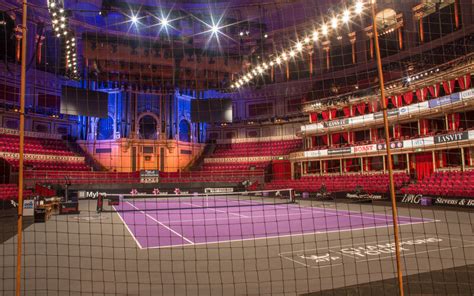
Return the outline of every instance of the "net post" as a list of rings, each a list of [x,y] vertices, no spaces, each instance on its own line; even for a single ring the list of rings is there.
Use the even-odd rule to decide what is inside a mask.
[[[370,0],[372,23],[372,27],[375,44],[376,60],[378,73],[380,92],[380,98],[383,111],[383,118],[385,134],[385,142],[389,176],[389,184],[391,203],[392,214],[396,256],[397,276],[400,296],[404,296],[403,281],[403,275],[401,263],[401,255],[399,234],[398,217],[394,183],[393,166],[391,154],[389,126],[387,110],[387,103],[385,100],[385,90],[379,43],[377,28],[376,13],[376,0]]]
[[[99,193],[98,195],[96,209],[97,213],[101,213],[103,210],[104,196],[103,196],[104,194],[103,193]]]

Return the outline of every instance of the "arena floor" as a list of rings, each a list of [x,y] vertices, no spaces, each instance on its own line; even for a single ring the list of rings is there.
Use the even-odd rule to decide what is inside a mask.
[[[26,295],[292,295],[336,291],[342,288],[393,281],[395,275],[394,250],[392,242],[391,209],[384,206],[327,202],[303,201],[293,204],[207,208],[195,200],[193,207],[173,212],[147,208],[138,202],[120,205],[120,214],[113,212],[96,213],[96,201],[80,201],[81,215],[54,216],[49,222],[32,224],[24,231],[25,251],[24,271]],[[399,208],[404,273],[408,282],[415,275],[425,275],[467,266],[474,263],[474,238],[472,224],[474,213],[416,208]],[[7,295],[14,295],[16,237],[11,237],[0,246],[2,263],[0,289]],[[459,290],[452,293],[472,295],[472,278],[460,276],[454,279]],[[439,276],[423,277],[439,285],[443,282]],[[393,286],[385,295],[393,295]]]

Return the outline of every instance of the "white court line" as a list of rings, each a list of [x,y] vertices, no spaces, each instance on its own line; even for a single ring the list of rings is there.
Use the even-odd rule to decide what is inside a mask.
[[[380,220],[386,222],[393,219],[391,215],[385,215],[386,218],[381,218],[366,216],[364,215],[371,215],[375,216],[376,215],[382,216],[385,214],[367,213],[358,213],[353,211],[347,210],[329,209],[316,207],[312,207],[312,210],[305,207],[300,206],[297,208],[294,204],[292,208],[291,205],[286,206],[282,206],[277,204],[261,204],[264,205],[271,205],[277,208],[282,208],[290,210],[295,210],[301,212],[307,212],[323,214],[327,214],[326,211],[336,212],[334,216],[328,216],[331,217],[336,217],[341,216],[359,218],[363,219],[365,218],[375,220]],[[244,203],[254,205],[259,205],[259,203],[255,203],[243,201],[238,201],[228,200],[231,202]],[[439,220],[435,220],[428,218],[426,220],[430,220],[439,222]],[[420,219],[425,220],[422,218],[414,217]],[[345,212],[349,214],[340,213]],[[409,216],[405,218],[410,218]],[[397,217],[400,218],[400,216]],[[406,216],[401,216],[404,217]],[[399,223],[400,225],[400,220]]]
[[[116,210],[115,206],[113,206],[113,207],[116,212],[116,213],[122,222],[125,226],[128,231],[139,247],[140,249],[144,249],[129,227],[127,223],[125,222],[120,213]]]
[[[194,242],[190,240],[174,230],[156,219],[152,216],[146,213],[127,201],[127,203],[133,207],[138,210],[149,218],[167,229],[171,232],[175,234],[191,244],[194,244]]]
[[[228,220],[241,220],[240,218],[236,217],[227,217],[225,218],[220,218],[200,219],[181,220],[177,220],[161,221],[164,223],[168,223],[187,222],[200,222],[207,221]],[[311,213],[295,213],[293,214],[272,215],[256,216],[247,216],[246,218],[252,219],[255,218],[267,218],[280,217],[295,216],[299,216],[308,215]],[[325,217],[323,216],[319,217],[311,216],[308,218],[304,218],[305,220],[311,218],[318,219],[322,219]],[[277,221],[263,221],[265,222],[272,223]]]
[[[197,208],[201,208],[205,210],[215,211],[216,212],[228,214],[233,215],[235,215],[239,217],[246,218],[252,218],[248,216],[235,213],[226,211],[218,210],[210,208],[208,208],[204,206],[197,205],[192,203],[185,203],[183,204],[187,204]]]
[[[302,233],[282,235],[269,236],[248,238],[242,239],[238,239],[218,241],[208,242],[194,243],[193,245],[195,246],[212,244],[229,243],[245,241],[271,239],[275,238],[296,237],[309,235],[324,234],[339,232],[342,232],[366,230],[380,228],[387,228],[393,225],[388,223],[387,225],[383,225],[368,227],[341,229],[326,231],[321,231]],[[153,249],[168,248],[189,246],[189,244],[176,244],[178,245],[155,246],[151,247],[147,247],[146,249]],[[405,226],[418,224],[422,224],[431,223],[437,221],[424,221],[422,222],[416,222],[408,224],[403,224],[399,225],[400,227]]]

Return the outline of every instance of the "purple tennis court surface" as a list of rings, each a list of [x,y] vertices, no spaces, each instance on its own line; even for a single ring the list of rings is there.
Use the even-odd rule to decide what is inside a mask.
[[[214,198],[210,200],[205,198],[184,198],[141,200],[123,200],[115,209],[141,249],[191,245],[265,238],[354,230],[382,227],[392,226],[392,216],[383,214],[368,213],[313,207],[305,207],[294,204],[261,204],[257,202]],[[399,225],[424,223],[435,221],[430,219],[400,216]]]

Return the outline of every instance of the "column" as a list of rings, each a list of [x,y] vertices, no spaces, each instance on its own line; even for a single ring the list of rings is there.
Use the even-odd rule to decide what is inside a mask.
[[[330,70],[330,42],[328,41],[326,41],[322,43],[324,52],[325,52],[325,66],[326,70]]]
[[[410,175],[411,171],[411,167],[410,169],[411,166],[409,154],[407,152],[406,156],[407,168],[408,175]]]
[[[464,171],[465,171],[465,158],[464,147],[459,148],[461,149],[461,170]]]
[[[403,36],[402,27],[400,27],[397,29],[398,39],[399,49],[402,50],[403,48]]]
[[[351,44],[352,56],[352,63],[355,64],[356,64],[357,59],[356,58],[356,36],[355,32],[352,32],[348,34],[349,39]]]
[[[455,24],[455,28],[458,29],[460,25],[459,14],[459,2],[458,0],[454,0],[454,12]]]

